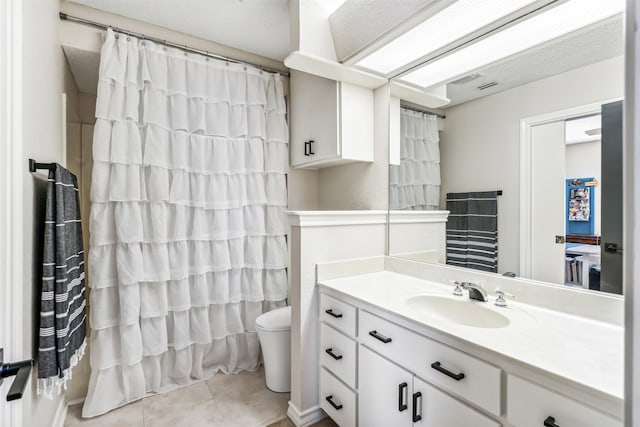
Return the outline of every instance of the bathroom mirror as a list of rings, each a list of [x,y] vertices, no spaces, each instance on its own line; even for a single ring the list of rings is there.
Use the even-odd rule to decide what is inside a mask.
[[[390,138],[391,144],[399,143],[399,158],[390,157],[389,255],[479,269],[589,290],[622,293],[622,185],[621,165],[622,100],[624,85],[623,18],[621,14],[461,75],[453,75],[446,83],[448,105],[435,109],[392,98],[392,120],[400,121]],[[400,74],[394,80],[405,83]]]

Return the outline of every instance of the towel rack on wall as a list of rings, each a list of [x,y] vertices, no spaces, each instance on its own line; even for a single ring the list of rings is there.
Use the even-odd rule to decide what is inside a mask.
[[[35,161],[36,160],[30,158],[29,161],[29,171],[31,172],[35,172],[39,169],[46,169],[51,170],[55,167],[55,163],[39,163]]]
[[[0,384],[2,384],[4,378],[14,376],[16,377],[12,383],[6,399],[10,401],[18,399],[22,397],[31,372],[34,360],[30,359],[14,363],[4,363],[3,358],[3,349],[0,347]]]

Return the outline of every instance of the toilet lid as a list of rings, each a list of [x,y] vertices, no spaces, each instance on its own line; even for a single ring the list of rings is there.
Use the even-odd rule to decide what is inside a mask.
[[[283,331],[291,329],[291,306],[287,306],[267,312],[259,316],[256,320],[256,327],[268,331]]]

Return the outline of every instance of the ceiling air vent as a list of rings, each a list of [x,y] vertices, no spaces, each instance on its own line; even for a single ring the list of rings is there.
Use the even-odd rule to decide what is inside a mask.
[[[482,75],[478,73],[475,73],[471,74],[451,82],[450,84],[457,85],[462,85],[477,79],[481,77]]]
[[[497,85],[499,84],[495,81],[493,81],[491,82],[485,83],[477,87],[478,90],[484,90]]]

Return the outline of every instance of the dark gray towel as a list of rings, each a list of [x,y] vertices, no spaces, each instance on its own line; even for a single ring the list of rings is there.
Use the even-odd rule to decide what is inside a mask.
[[[497,273],[497,190],[487,192],[447,193],[446,207],[450,212],[446,228],[447,264],[459,266]]]
[[[54,390],[66,385],[66,381],[71,377],[71,370],[84,354],[86,333],[84,253],[80,213],[79,193],[76,176],[57,164],[49,173],[47,190],[45,218],[39,345],[38,372],[38,386],[39,392],[51,397]]]

